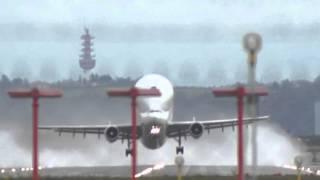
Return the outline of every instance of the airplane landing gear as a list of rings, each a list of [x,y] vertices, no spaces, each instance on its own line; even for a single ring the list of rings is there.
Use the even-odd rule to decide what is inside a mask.
[[[129,136],[127,140],[127,145],[129,147],[125,150],[125,154],[127,158],[129,155],[132,155],[132,151],[131,144],[132,143],[130,139],[130,138]]]
[[[176,152],[177,156],[179,153],[183,154],[184,152],[184,147],[183,146],[179,146],[177,147],[176,148]]]
[[[132,155],[132,149],[126,149],[125,152],[126,157],[129,157],[127,156]]]
[[[179,153],[183,154],[184,152],[184,148],[185,147],[181,146],[181,134],[179,131],[179,136],[177,140],[178,142],[178,146],[176,148],[176,153],[178,156]]]

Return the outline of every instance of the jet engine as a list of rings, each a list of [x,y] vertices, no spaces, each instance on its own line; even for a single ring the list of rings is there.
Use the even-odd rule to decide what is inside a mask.
[[[115,142],[118,138],[119,134],[119,130],[118,128],[114,126],[111,126],[106,128],[104,133],[107,141],[111,142],[109,143]]]
[[[201,136],[203,133],[204,128],[202,124],[197,122],[193,123],[190,127],[190,132],[192,137],[196,139],[200,137],[201,137]]]

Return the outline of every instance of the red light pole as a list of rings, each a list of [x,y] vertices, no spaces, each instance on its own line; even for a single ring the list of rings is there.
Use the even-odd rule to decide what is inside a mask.
[[[131,179],[134,180],[136,179],[135,175],[136,173],[137,153],[136,139],[137,137],[137,113],[136,111],[137,103],[136,101],[138,96],[146,96],[151,97],[161,96],[161,92],[157,89],[153,87],[154,88],[148,89],[142,89],[134,87],[127,89],[111,89],[107,91],[108,96],[113,97],[131,97],[131,109],[132,127],[131,131],[132,137],[132,149],[131,154],[132,158],[131,165],[132,166],[131,173]]]
[[[264,88],[257,88],[253,90],[251,89],[247,89],[242,86],[237,87],[239,88],[229,88],[215,89],[213,90],[213,94],[218,97],[237,97],[237,103],[238,125],[238,180],[244,180],[244,159],[243,140],[243,105],[243,98],[246,96],[265,96],[268,94],[266,89]]]
[[[51,90],[47,89],[47,90],[35,88],[34,88],[30,90],[21,90],[9,91],[8,93],[10,97],[15,98],[32,98],[33,102],[32,106],[33,108],[33,115],[32,113],[33,121],[33,150],[32,157],[33,171],[33,175],[32,179],[35,180],[39,180],[38,169],[38,118],[39,98],[55,98],[60,97],[62,96],[62,92],[58,90]]]

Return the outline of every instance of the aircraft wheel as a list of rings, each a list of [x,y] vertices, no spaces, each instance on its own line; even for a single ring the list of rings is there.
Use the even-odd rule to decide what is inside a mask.
[[[176,154],[180,154],[179,153],[183,154],[184,152],[184,148],[181,146],[177,147],[176,148]]]
[[[125,153],[126,155],[127,158],[130,154],[131,156],[132,151],[131,153],[131,149],[126,149]]]

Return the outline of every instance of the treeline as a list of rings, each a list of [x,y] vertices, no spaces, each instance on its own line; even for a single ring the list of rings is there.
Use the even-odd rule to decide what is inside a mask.
[[[32,82],[25,78],[21,78],[19,77],[10,79],[7,75],[3,74],[2,76],[1,74],[0,84],[0,88],[6,88],[24,86],[45,85],[52,86],[57,87],[55,86],[62,87],[79,87],[84,86],[105,85],[116,85],[114,86],[128,85],[132,84],[134,80],[129,77],[118,77],[114,78],[111,76],[107,74],[105,75],[91,74],[86,78],[79,76],[78,79],[68,79],[51,82],[39,81],[34,81]]]
[[[128,104],[119,100],[113,101],[106,98],[105,92],[108,87],[133,85],[135,80],[128,78],[116,78],[106,75],[91,74],[87,79],[80,77],[76,80],[70,79],[50,83],[46,82],[31,82],[26,79],[21,78],[9,79],[6,75],[2,75],[0,81],[0,91],[3,92],[0,96],[0,108],[1,116],[6,119],[22,119],[16,115],[18,114],[8,111],[8,103],[13,103],[8,98],[6,92],[8,89],[18,87],[31,87],[35,85],[51,86],[63,89],[65,96],[59,102],[59,106],[53,106],[61,117],[61,119],[73,119],[75,116],[79,124],[82,118],[90,119],[90,117],[108,117],[111,119],[128,119],[129,114],[118,113],[122,108]],[[316,111],[320,111],[315,109],[315,104],[320,101],[320,76],[313,81],[299,80],[295,81],[287,80],[266,84],[260,84],[268,87],[269,95],[260,99],[259,113],[263,115],[267,114],[271,116],[272,121],[291,134],[297,136],[315,135],[315,127]],[[227,99],[214,98],[211,92],[211,87],[175,87],[174,111],[174,120],[192,120],[193,115],[200,119],[209,119],[230,118],[235,116],[235,110],[234,101]],[[24,111],[24,109],[15,104],[17,110]],[[69,112],[78,112],[71,117]],[[45,119],[50,118],[50,115]]]

